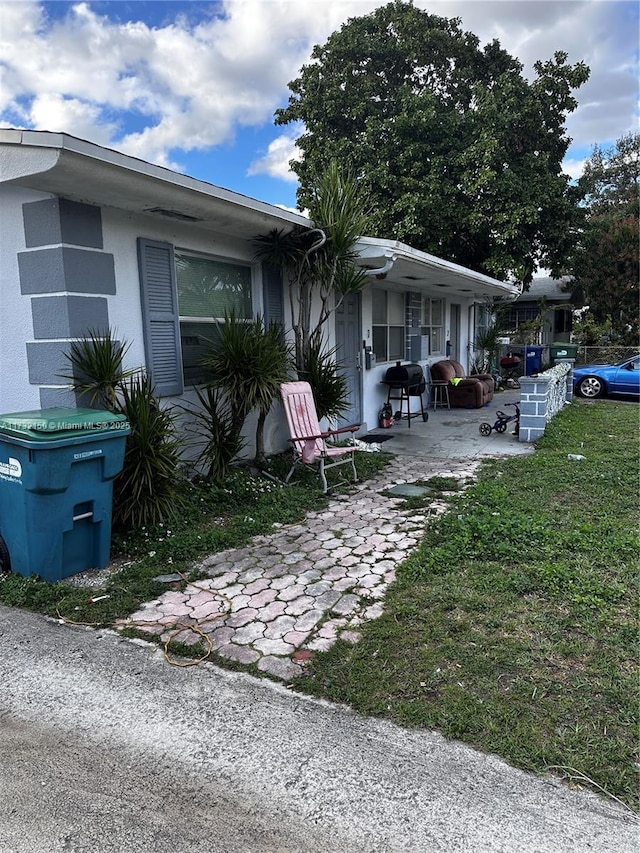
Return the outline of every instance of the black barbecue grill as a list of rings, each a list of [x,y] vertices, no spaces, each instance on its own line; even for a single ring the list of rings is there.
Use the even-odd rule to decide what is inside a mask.
[[[398,361],[395,366],[388,368],[382,383],[388,386],[387,403],[399,400],[399,416],[403,416],[403,406],[406,400],[408,426],[411,427],[411,419],[420,415],[424,422],[428,421],[428,413],[423,404],[422,396],[427,386],[425,376],[421,366],[414,363],[402,364]],[[418,397],[420,401],[420,412],[411,412],[411,397]]]

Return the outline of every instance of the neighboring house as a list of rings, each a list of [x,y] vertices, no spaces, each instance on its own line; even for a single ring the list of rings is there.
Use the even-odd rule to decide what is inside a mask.
[[[246,318],[260,314],[289,328],[288,302],[281,272],[255,262],[252,239],[271,230],[311,224],[305,217],[64,134],[0,129],[0,308],[0,413],[75,404],[75,398],[62,376],[70,368],[64,356],[70,342],[90,330],[110,327],[129,344],[127,367],[146,366],[165,404],[195,398],[191,388],[201,377],[198,365],[214,323],[232,306]],[[327,329],[329,346],[336,346],[349,382],[351,409],[344,420],[373,428],[386,391],[381,383],[388,366],[399,360],[416,360],[425,365],[448,355],[467,363],[476,329],[492,296],[515,298],[516,288],[392,241],[365,237],[358,242],[360,263],[371,271],[371,284],[360,294],[346,298]],[[273,453],[287,445],[281,416],[267,420],[266,450]]]
[[[572,296],[571,288],[566,288],[573,279],[569,275],[559,279],[547,277],[534,278],[528,291],[523,292],[511,306],[506,316],[506,321],[503,325],[503,331],[507,334],[516,332],[523,326],[527,329],[531,329],[530,339],[521,343],[548,345],[554,342],[569,342],[571,338],[572,324],[572,312],[571,308]]]

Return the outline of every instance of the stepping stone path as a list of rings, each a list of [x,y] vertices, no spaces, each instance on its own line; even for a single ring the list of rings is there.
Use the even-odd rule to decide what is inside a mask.
[[[323,511],[309,513],[303,523],[273,528],[275,532],[255,537],[247,547],[217,553],[198,563],[208,577],[186,585],[183,591],[169,591],[117,624],[122,627],[133,624],[139,629],[187,644],[196,644],[205,633],[217,655],[257,668],[284,681],[299,675],[314,652],[328,650],[338,639],[358,643],[362,623],[380,617],[384,610],[384,595],[395,577],[396,567],[417,547],[429,519],[446,510],[446,503],[436,498],[420,514],[402,508],[403,500],[380,493],[395,485],[436,476],[451,477],[461,482],[472,481],[479,463],[470,460],[412,459],[405,456],[396,458],[377,478],[356,486],[355,493],[335,495]]]

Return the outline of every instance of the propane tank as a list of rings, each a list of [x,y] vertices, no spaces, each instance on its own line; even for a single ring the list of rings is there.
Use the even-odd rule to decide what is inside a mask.
[[[389,428],[393,425],[394,421],[392,409],[389,403],[385,403],[382,407],[379,414],[379,428]]]

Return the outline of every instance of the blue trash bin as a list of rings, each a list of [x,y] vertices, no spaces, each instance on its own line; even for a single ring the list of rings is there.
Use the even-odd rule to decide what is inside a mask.
[[[524,362],[525,360],[524,371],[525,375],[529,376],[541,372],[542,362],[542,355],[545,348],[544,346],[534,345],[526,345],[524,348]]]
[[[92,409],[50,408],[40,410],[0,415],[0,562],[9,562],[11,571],[26,576],[38,574],[44,580],[54,582],[90,568],[102,568],[108,565],[110,554],[113,479],[122,470],[127,435],[130,431],[125,416]]]

